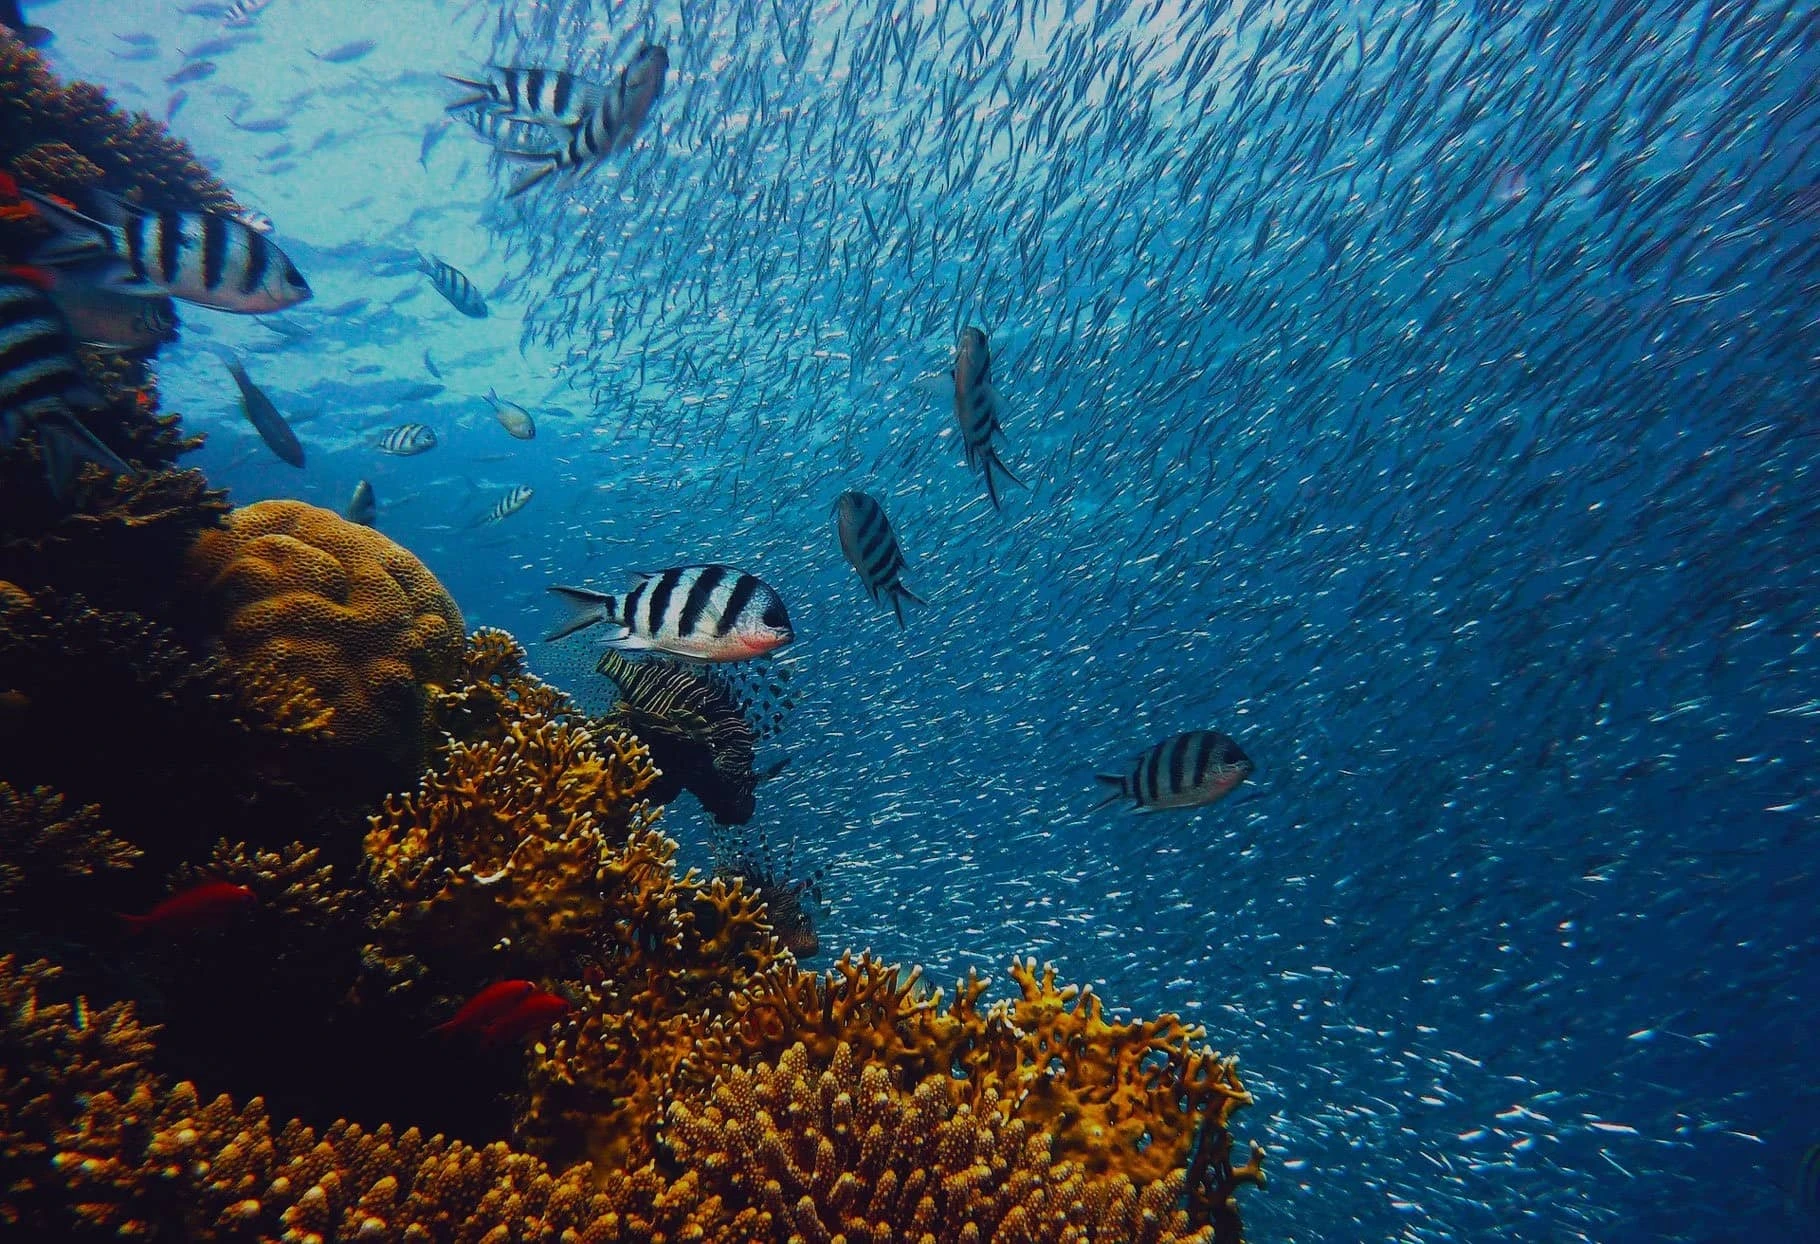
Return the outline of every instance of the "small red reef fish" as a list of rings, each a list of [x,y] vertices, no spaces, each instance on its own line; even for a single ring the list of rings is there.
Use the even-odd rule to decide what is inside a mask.
[[[482,1044],[514,1043],[532,1035],[543,1033],[569,1011],[570,1006],[567,1000],[556,994],[539,991],[523,999],[511,1010],[482,1029]]]
[[[218,880],[199,884],[167,898],[143,915],[122,914],[120,918],[131,932],[191,933],[217,927],[257,904],[257,895],[246,886]]]
[[[464,1004],[452,1018],[431,1030],[438,1033],[475,1032],[484,1034],[490,1026],[511,1014],[519,1005],[539,992],[535,984],[527,980],[505,980],[489,985]]]

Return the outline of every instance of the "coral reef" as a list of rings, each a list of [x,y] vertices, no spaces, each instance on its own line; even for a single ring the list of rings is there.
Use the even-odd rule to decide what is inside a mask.
[[[459,672],[464,631],[460,612],[441,585],[413,555],[376,531],[321,508],[294,501],[264,501],[234,511],[221,527],[203,532],[190,551],[187,573],[209,622],[233,662],[305,680],[332,711],[325,730],[356,761],[368,764],[381,790],[407,781],[420,769],[437,734],[430,710],[430,686],[453,681]]]
[[[0,161],[24,186],[65,196],[99,186],[157,206],[220,211],[238,210],[231,193],[198,162],[187,145],[171,136],[162,125],[142,113],[128,115],[117,108],[102,89],[88,83],[61,84],[40,55],[0,29]]]
[[[470,635],[463,651],[460,674],[452,686],[431,689],[431,710],[436,727],[455,741],[471,741],[483,738],[501,739],[508,722],[530,716],[553,719],[574,713],[569,696],[528,673],[525,650],[510,633],[496,628],[480,628]]]
[[[130,869],[143,852],[100,826],[100,810],[95,804],[70,810],[64,797],[45,786],[23,792],[0,780],[0,913],[14,908],[21,890],[29,884],[40,896],[47,889],[62,895],[69,881],[89,878],[104,872],[123,872]]]

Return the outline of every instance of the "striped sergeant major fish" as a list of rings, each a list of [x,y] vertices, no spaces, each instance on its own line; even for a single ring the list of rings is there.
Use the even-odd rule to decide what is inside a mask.
[[[40,249],[35,262],[58,266],[102,261],[97,275],[103,283],[128,294],[151,297],[166,295],[219,310],[244,314],[264,314],[297,305],[313,296],[309,284],[285,254],[265,236],[236,217],[221,213],[152,211],[103,194],[97,217],[89,217],[37,192],[25,191],[56,235]]]
[[[559,132],[565,137],[559,149],[546,155],[503,153],[516,160],[537,162],[538,166],[519,177],[506,196],[515,198],[555,173],[583,175],[609,154],[629,148],[661,95],[669,62],[666,48],[660,45],[644,45],[621,72],[616,85],[587,117]]]
[[[1210,806],[1227,795],[1251,774],[1255,766],[1231,737],[1212,731],[1191,731],[1159,743],[1135,758],[1128,772],[1122,775],[1096,774],[1096,780],[1119,789],[1095,807],[1104,807],[1122,798],[1130,798],[1140,810]]]
[[[427,452],[437,446],[438,440],[433,429],[420,423],[407,423],[386,431],[378,439],[377,446],[382,452],[398,456],[413,456]]]
[[[488,316],[488,309],[483,295],[466,275],[441,259],[418,252],[416,258],[418,271],[429,276],[435,289],[462,314],[470,318],[480,319]]]
[[[487,525],[499,522],[521,510],[534,497],[534,489],[527,485],[516,485],[494,504],[481,521],[481,525]]]
[[[445,107],[452,114],[469,108],[545,125],[574,126],[595,112],[607,92],[607,87],[565,71],[531,67],[489,65],[485,79],[471,79],[445,73],[447,80],[467,89],[468,93]]]
[[[995,469],[1017,487],[1026,487],[1002,462],[993,443],[994,434],[1002,436],[1000,417],[1004,400],[992,384],[990,352],[986,335],[981,329],[969,325],[959,333],[952,376],[955,412],[962,436],[967,465],[982,470],[990,502],[997,511],[1001,504],[993,473]]]
[[[0,268],[0,447],[11,447],[26,430],[36,429],[47,482],[54,497],[66,498],[80,461],[93,462],[120,474],[133,475],[133,468],[103,444],[79,421],[76,411],[98,410],[103,404],[81,369],[70,327],[46,293],[47,281],[31,269]]]
[[[271,4],[273,0],[235,0],[225,11],[222,16],[223,25],[230,27],[243,27],[251,25],[254,18]]]
[[[564,146],[568,137],[566,131],[543,123],[523,120],[505,113],[482,109],[473,109],[464,114],[464,119],[478,137],[503,155],[545,158],[551,158]]]
[[[643,575],[623,598],[583,588],[552,586],[549,591],[562,597],[572,610],[571,619],[544,638],[550,642],[599,623],[611,628],[607,646],[624,651],[655,651],[683,659],[712,662],[748,660],[792,642],[794,635],[784,603],[776,591],[755,576],[723,565],[681,566]]]
[[[849,490],[841,494],[834,507],[837,531],[843,554],[859,575],[874,602],[888,599],[901,630],[905,626],[901,602],[906,599],[918,604],[927,604],[903,585],[899,577],[906,564],[888,518],[879,502],[863,492]]]

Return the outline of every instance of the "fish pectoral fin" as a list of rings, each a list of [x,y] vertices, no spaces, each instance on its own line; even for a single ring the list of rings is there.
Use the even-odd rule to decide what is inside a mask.
[[[634,634],[622,626],[617,634],[609,636],[606,641],[608,647],[621,651],[653,651],[656,646],[651,640]]]

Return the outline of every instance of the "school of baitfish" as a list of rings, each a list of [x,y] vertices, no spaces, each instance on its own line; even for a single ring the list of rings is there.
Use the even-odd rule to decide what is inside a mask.
[[[1207,0],[779,4],[766,0],[399,0],[438,39],[438,60],[296,0],[159,5],[114,20],[83,70],[144,83],[138,105],[229,150],[240,215],[109,199],[29,200],[56,232],[29,267],[0,274],[0,437],[40,436],[53,489],[85,464],[126,469],[88,433],[75,344],[130,352],[165,343],[160,382],[236,409],[211,448],[237,495],[302,494],[409,542],[463,599],[532,634],[552,593],[572,610],[537,660],[668,662],[672,681],[794,653],[824,692],[793,718],[801,759],[760,790],[759,811],[846,847],[851,935],[889,954],[982,968],[980,943],[1088,963],[1120,1001],[1181,1009],[1243,1052],[1273,1155],[1271,1191],[1246,1207],[1256,1238],[1456,1240],[1520,1230],[1555,1240],[1796,1238],[1820,1224],[1820,1102],[1772,1069],[1805,1066],[1814,975],[1820,929],[1798,828],[1811,824],[1820,711],[1820,495],[1813,474],[1820,364],[1820,9],[1792,0]],[[1217,814],[1089,820],[1094,778],[1110,804]],[[0,19],[39,47],[75,48],[8,3]],[[287,94],[254,74],[305,73]]]

